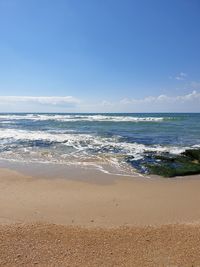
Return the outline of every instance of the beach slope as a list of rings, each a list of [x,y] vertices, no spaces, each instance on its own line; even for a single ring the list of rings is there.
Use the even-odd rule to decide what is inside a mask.
[[[93,179],[84,180],[58,179],[45,179],[28,176],[8,169],[1,169],[0,174],[0,266],[130,266],[200,266],[200,211],[199,207],[200,199],[199,189],[200,185],[199,176],[181,179],[165,179],[155,178],[149,179],[121,177],[110,177],[107,181],[104,174],[99,174]]]

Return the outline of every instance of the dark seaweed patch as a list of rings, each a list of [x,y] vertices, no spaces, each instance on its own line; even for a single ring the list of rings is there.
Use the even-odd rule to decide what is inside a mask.
[[[153,153],[145,155],[143,159],[139,160],[134,160],[134,158],[126,157],[126,161],[139,171],[142,173],[154,174],[163,176],[164,177],[170,177],[190,175],[196,174],[200,174],[200,149],[189,149],[179,155],[172,155],[168,153],[159,154]]]

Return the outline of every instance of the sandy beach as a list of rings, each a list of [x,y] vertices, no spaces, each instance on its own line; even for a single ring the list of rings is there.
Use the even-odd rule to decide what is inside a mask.
[[[155,177],[149,179],[140,177],[135,178],[106,175],[98,172],[88,180],[83,178],[92,174],[87,171],[82,171],[82,179],[76,175],[81,173],[79,169],[67,174],[65,179],[59,177],[52,179],[31,176],[12,170],[1,168],[0,173],[0,238],[1,242],[0,251],[0,266],[136,266],[200,266],[200,211],[199,207],[200,199],[199,189],[200,185],[199,176],[183,178],[167,179]]]
[[[132,266],[136,267],[173,266],[187,267],[192,266],[200,266],[200,227],[193,225],[171,225],[155,227],[133,227],[109,229],[103,228],[99,229],[95,228],[85,228],[56,225],[38,224],[26,224],[24,225],[0,226],[0,239],[1,243],[0,250],[0,266],[97,266]]]

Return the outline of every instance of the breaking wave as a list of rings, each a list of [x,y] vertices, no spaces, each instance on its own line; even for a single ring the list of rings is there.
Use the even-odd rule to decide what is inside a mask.
[[[16,120],[21,120],[42,121],[46,121],[50,120],[50,121],[71,122],[83,121],[100,122],[160,122],[164,120],[170,119],[172,118],[160,117],[149,117],[133,116],[129,116],[109,115],[78,115],[72,114],[74,115],[69,115],[41,114],[29,114],[23,115],[5,114],[1,114],[0,117],[1,123],[7,123],[7,121]]]
[[[40,141],[39,144],[41,146],[46,143],[55,144],[60,144],[67,147],[70,147],[77,151],[87,153],[97,153],[117,154],[130,155],[135,157],[135,159],[142,157],[145,152],[168,152],[172,154],[177,154],[181,153],[187,149],[186,147],[167,146],[155,145],[150,145],[152,146],[142,144],[134,143],[123,142],[120,136],[115,136],[108,138],[87,134],[73,133],[65,133],[59,132],[55,133],[39,131],[31,131],[12,129],[0,129],[0,142],[1,146],[4,146],[18,142],[19,146],[21,142],[24,146],[27,142],[27,146],[35,146],[36,143],[30,143],[33,142]]]

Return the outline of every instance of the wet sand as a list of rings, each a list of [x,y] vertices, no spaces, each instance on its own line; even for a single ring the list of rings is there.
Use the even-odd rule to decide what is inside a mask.
[[[30,266],[34,265],[43,266],[200,266],[200,189],[200,176],[180,179],[163,179],[155,178],[149,179],[107,176],[99,174],[93,179],[66,179],[56,178],[52,179],[36,178],[6,169],[0,169],[0,266]],[[91,173],[83,173],[83,176],[91,175]],[[69,172],[68,177],[72,177]]]
[[[111,227],[129,225],[155,225],[179,223],[200,223],[200,181],[199,176],[189,178],[177,179],[154,179],[114,177],[100,173],[96,173],[93,180],[85,180],[65,179],[61,179],[57,178],[48,180],[49,179],[36,178],[21,174],[15,171],[4,169],[0,169],[0,223],[38,222],[73,225],[105,227]],[[70,172],[67,176],[71,177]],[[88,172],[88,176],[92,175]],[[102,183],[97,181],[103,181]]]

